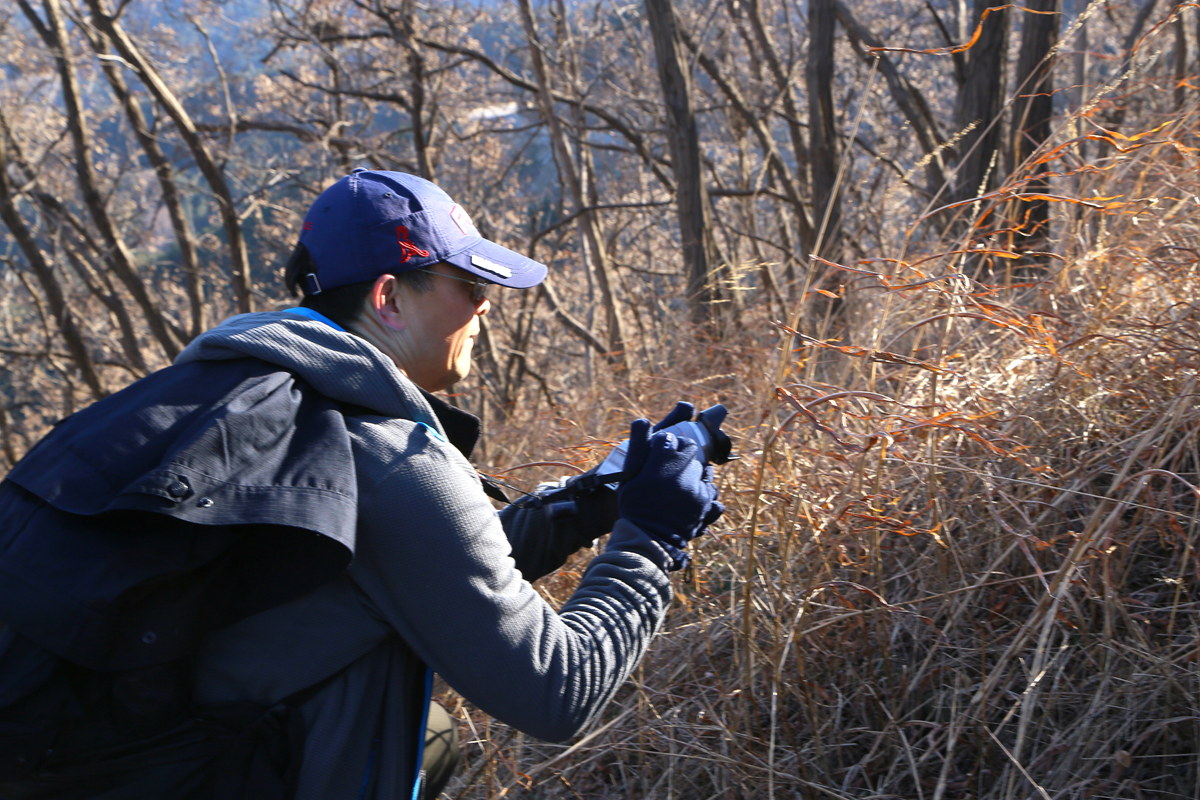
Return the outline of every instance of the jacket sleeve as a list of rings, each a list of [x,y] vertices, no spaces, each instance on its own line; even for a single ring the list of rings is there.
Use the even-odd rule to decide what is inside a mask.
[[[612,549],[593,558],[574,594],[558,612],[547,604],[518,569],[504,529],[467,460],[425,428],[397,419],[387,442],[362,440],[365,450],[389,453],[386,467],[363,464],[359,471],[359,547],[351,574],[375,612],[434,670],[467,699],[496,718],[540,739],[558,741],[570,738],[582,730],[611,697],[641,657],[660,624],[670,599],[670,579],[645,555]]]
[[[602,485],[588,494],[559,502],[550,498],[551,492],[570,483],[568,479],[558,483],[544,485],[534,494],[526,496],[503,508],[498,514],[512,548],[512,555],[517,566],[528,580],[534,581],[560,567],[574,552],[591,545],[599,537],[611,532],[617,517],[616,491]]]

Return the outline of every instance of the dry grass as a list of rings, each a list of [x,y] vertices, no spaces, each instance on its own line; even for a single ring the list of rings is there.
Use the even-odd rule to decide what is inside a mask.
[[[1057,194],[1079,200],[1054,205],[1054,254],[1045,268],[1003,255],[1019,244],[1000,222],[1021,204],[1003,194],[962,212],[975,215],[961,240],[839,270],[843,302],[831,329],[807,321],[791,336],[751,309],[721,341],[678,341],[665,371],[580,398],[582,424],[545,412],[513,428],[550,430],[565,460],[587,462],[588,436],[617,434],[629,411],[657,413],[681,395],[727,403],[742,459],[719,470],[727,514],[697,548],[698,569],[691,584],[680,581],[667,630],[595,730],[570,747],[546,747],[472,713],[467,776],[453,795],[460,798],[1101,798],[1200,797],[1198,530],[1200,526],[1200,415],[1196,410],[1200,309],[1196,111],[1164,115],[1162,128],[1140,139],[1074,140],[1032,171],[1085,163],[1090,169],[1056,179]],[[542,587],[551,598],[565,598],[582,561]],[[688,375],[708,378],[688,389]]]

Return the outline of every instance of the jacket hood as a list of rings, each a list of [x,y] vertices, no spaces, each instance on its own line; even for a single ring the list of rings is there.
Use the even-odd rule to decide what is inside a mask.
[[[249,313],[232,317],[194,339],[177,358],[175,363],[253,358],[275,365],[296,375],[325,396],[336,401],[356,405],[382,415],[407,418],[430,425],[442,432],[436,416],[419,389],[376,347],[359,337],[320,321],[287,311]]]

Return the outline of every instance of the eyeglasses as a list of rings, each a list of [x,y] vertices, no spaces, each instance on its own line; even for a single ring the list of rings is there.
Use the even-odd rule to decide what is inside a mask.
[[[416,271],[438,276],[470,284],[471,286],[469,297],[474,303],[479,304],[485,299],[489,287],[495,284],[491,282],[477,277],[469,278],[453,275],[427,268],[418,268]]]

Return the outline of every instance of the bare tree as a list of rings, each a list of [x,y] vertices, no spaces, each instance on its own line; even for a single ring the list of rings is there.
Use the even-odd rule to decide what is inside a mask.
[[[1002,115],[1006,95],[1004,91],[1007,68],[1007,48],[1010,24],[1010,9],[992,4],[991,0],[973,0],[971,15],[971,28],[978,31],[978,37],[966,52],[955,112],[955,117],[960,130],[965,132],[958,145],[959,156],[952,197],[957,200],[972,198],[997,185],[1001,169]]]
[[[177,184],[178,178],[177,170],[152,129],[151,123],[124,78],[121,65],[106,57],[101,63],[105,77],[125,114],[140,146],[153,167],[179,250],[180,258],[179,266],[185,277],[191,317],[189,336],[194,337],[205,329],[207,322],[206,300],[193,227],[184,204],[184,197]],[[93,30],[86,27],[83,31],[97,57],[110,53],[110,44]]]
[[[838,182],[840,145],[833,96],[836,7],[836,0],[809,0],[809,30],[810,42],[806,71],[806,83],[808,94],[810,167],[815,215],[820,221],[818,229],[819,255],[836,261],[840,260],[840,248],[842,216]]]
[[[480,383],[500,407],[530,396],[554,397],[611,372],[593,363],[653,361],[670,348],[680,312],[700,320],[739,298],[815,308],[821,292],[798,297],[812,253],[835,259],[891,257],[894,242],[941,234],[942,215],[909,231],[903,221],[919,208],[973,198],[1008,179],[1050,133],[1048,30],[1056,18],[992,4],[904,1],[883,7],[826,0],[714,0],[704,4],[668,2],[419,3],[414,0],[268,0],[269,14],[237,20],[254,38],[242,40],[244,64],[219,51],[221,0],[189,0],[185,8],[134,0],[20,0],[0,15],[0,38],[23,53],[8,66],[13,86],[0,86],[5,105],[6,228],[22,231],[0,255],[20,295],[22,320],[47,320],[36,329],[16,324],[1,345],[22,354],[21,368],[71,373],[83,395],[160,365],[218,314],[275,301],[277,294],[263,277],[294,238],[298,214],[322,186],[354,166],[400,169],[434,178],[471,211],[485,234],[519,245],[553,268],[545,288],[504,301],[489,317]],[[1157,3],[1141,0],[1134,9],[1107,8],[1092,15],[1097,37],[1146,29]],[[1020,206],[1026,250],[1051,233],[1034,204]],[[37,124],[19,110],[22,90],[49,111]],[[147,17],[198,47],[168,49]],[[29,402],[17,380],[10,408]],[[1006,109],[1006,86],[1026,85]],[[1007,47],[1018,17],[1021,47]]]
[[[248,312],[254,309],[249,263],[237,209],[224,172],[214,159],[190,115],[163,78],[120,24],[116,15],[108,13],[100,0],[86,0],[94,24],[110,39],[124,59],[132,65],[146,87],[158,103],[171,118],[215,197],[224,228],[230,259],[236,305],[239,311]]]
[[[56,322],[75,366],[80,372],[93,398],[103,397],[106,393],[73,311],[69,308],[57,277],[38,245],[29,226],[17,210],[18,195],[9,178],[10,163],[9,159],[8,128],[0,115],[0,187],[0,217],[17,243],[45,295],[51,318]]]
[[[885,50],[885,45],[855,14],[845,3],[838,1],[836,5],[837,20],[841,23],[849,41],[866,61],[877,65],[887,84],[890,96],[917,139],[925,164],[926,179],[925,194],[933,197],[946,180],[946,168],[940,146],[944,138],[934,112],[924,92],[902,73],[897,65]]]
[[[543,47],[529,0],[519,0],[522,23],[530,48],[529,53],[538,88],[537,97],[541,115],[548,128],[558,174],[574,207],[584,265],[595,278],[601,296],[608,333],[608,357],[616,364],[627,366],[627,344],[621,312],[615,295],[610,263],[597,212],[593,210],[590,196],[592,189],[590,162],[577,153],[556,111],[551,81],[543,56]]]
[[[720,298],[716,282],[717,254],[711,231],[711,215],[701,162],[698,126],[691,105],[690,77],[680,46],[675,13],[671,0],[645,0],[647,20],[652,34],[667,124],[666,134],[670,148],[675,185],[676,211],[681,240],[681,247],[687,279],[687,293],[692,321],[700,323],[716,321],[714,303]]]
[[[726,0],[734,28],[743,38],[745,50],[755,62],[761,63],[770,104],[758,112],[765,117],[778,116],[783,126],[783,139],[790,144],[789,160],[798,165],[808,164],[810,160],[804,129],[804,119],[794,93],[796,82],[792,76],[795,66],[781,54],[766,18],[760,0]],[[818,226],[813,222],[807,206],[793,208],[798,254],[802,262],[815,250]],[[797,192],[807,199],[811,199],[807,170],[799,169],[793,175]],[[796,48],[785,51],[792,58],[796,58]],[[771,107],[778,103],[778,113]],[[782,32],[786,34],[789,30],[783,27]]]
[[[45,23],[40,19],[27,0],[18,0],[21,9],[54,55],[57,64],[67,116],[67,127],[74,149],[74,166],[79,188],[93,229],[98,233],[102,241],[101,257],[108,268],[123,282],[142,312],[150,330],[168,357],[174,357],[180,349],[180,343],[168,326],[165,318],[152,299],[133,262],[133,257],[103,199],[103,193],[92,163],[93,146],[72,52],[73,46],[68,40],[59,0],[44,0]],[[140,356],[135,354],[140,366],[145,368]]]
[[[1050,137],[1053,111],[1053,46],[1057,40],[1060,5],[1059,0],[1032,0],[1026,6],[1027,12],[1023,20],[1019,54],[1015,69],[1015,95],[1017,100],[1012,110],[1011,133],[1013,142],[1010,172],[1028,163],[1033,155]],[[1032,251],[1044,251],[1050,238],[1049,223],[1049,202],[1036,199],[1025,206],[1016,223],[1017,230],[1024,235],[1023,248]],[[1034,173],[1024,185],[1024,190],[1031,194],[1045,193],[1049,188],[1049,181],[1042,173],[1046,171],[1034,169]]]

